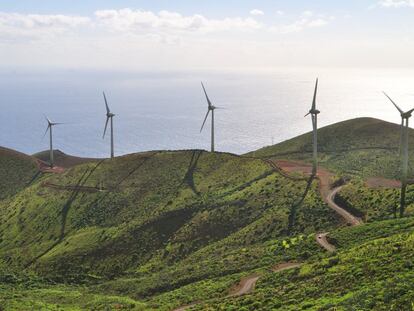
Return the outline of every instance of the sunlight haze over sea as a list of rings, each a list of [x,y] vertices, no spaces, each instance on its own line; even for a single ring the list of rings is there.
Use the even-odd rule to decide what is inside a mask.
[[[46,128],[45,114],[55,122],[65,122],[54,129],[54,147],[70,154],[91,157],[105,157],[109,155],[109,136],[102,140],[102,135],[106,117],[102,91],[106,93],[111,110],[116,114],[114,121],[116,155],[150,150],[169,149],[210,149],[210,118],[201,134],[199,129],[208,108],[200,83],[202,80],[214,105],[225,108],[216,112],[216,150],[242,154],[287,139],[311,130],[311,117],[304,118],[311,104],[315,79],[318,75],[320,80],[318,99],[319,125],[324,126],[355,117],[373,117],[399,123],[399,114],[381,92],[386,91],[405,111],[414,107],[414,70],[394,69],[370,69],[358,70],[338,68],[334,69],[278,69],[263,71],[252,71],[246,70],[230,71],[142,72],[77,71],[65,70],[57,71],[0,70],[0,127],[0,145],[31,154],[48,148],[48,136],[42,138]]]

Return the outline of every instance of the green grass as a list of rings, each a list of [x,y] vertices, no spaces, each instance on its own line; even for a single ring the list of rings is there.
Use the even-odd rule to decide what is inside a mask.
[[[333,235],[341,246],[337,253],[325,257],[316,261],[311,260],[299,269],[277,273],[269,273],[259,280],[255,292],[249,295],[235,299],[216,299],[194,309],[203,309],[219,310],[223,308],[227,310],[280,310],[411,310],[414,299],[414,290],[412,286],[414,278],[412,253],[414,249],[414,233],[412,229],[413,219],[408,219],[361,226],[354,228],[346,228]],[[355,238],[361,236],[365,240],[358,244]]]
[[[62,174],[42,174],[32,179],[38,170],[32,158],[8,150],[5,157],[0,157],[0,185],[4,191],[0,199],[0,310],[168,310],[194,302],[205,302],[197,309],[226,310],[356,310],[410,310],[413,298],[412,280],[413,218],[392,219],[392,207],[398,204],[399,191],[391,189],[369,189],[363,180],[370,176],[398,177],[398,163],[395,157],[399,126],[367,118],[343,122],[320,130],[320,158],[322,165],[334,172],[337,178],[352,177],[339,194],[340,203],[352,212],[363,217],[367,224],[359,227],[346,227],[320,197],[316,180],[311,183],[307,196],[297,208],[294,225],[289,233],[288,217],[302,197],[307,186],[306,181],[288,179],[276,172],[262,159],[222,153],[210,153],[198,150],[149,152],[118,157],[113,160],[91,160],[69,168]],[[312,139],[308,133],[289,141],[254,152],[257,157],[310,161]],[[243,277],[255,273],[262,275],[253,294],[239,298],[225,298],[231,288]],[[338,251],[330,255],[315,242],[316,232],[330,232],[328,238]],[[279,273],[270,272],[274,265],[289,261],[304,263],[301,268]],[[414,200],[411,185],[408,190],[408,216],[413,212]]]
[[[17,193],[30,183],[36,176],[38,169],[34,158],[12,150],[0,147],[0,200],[8,197],[12,195]]]
[[[338,194],[336,200],[340,205],[345,207],[352,213],[364,219],[364,221],[371,222],[378,220],[388,219],[394,217],[393,212],[395,208],[398,213],[400,202],[400,190],[383,188],[373,189],[368,187],[359,177],[349,182]],[[413,214],[414,210],[414,187],[408,185],[406,199],[406,214],[409,215]]]
[[[368,177],[383,176],[389,178],[398,178],[400,173],[399,169],[400,165],[398,154],[400,129],[399,125],[386,122],[381,120],[369,118],[359,118],[338,123],[322,128],[318,129],[318,146],[319,160],[321,165],[340,175]],[[311,133],[307,133],[276,145],[263,148],[248,154],[260,157],[280,159],[285,159],[302,160],[307,162],[311,162],[312,152],[312,138]],[[410,150],[410,175],[412,176],[414,165],[414,130],[410,130],[409,138]]]

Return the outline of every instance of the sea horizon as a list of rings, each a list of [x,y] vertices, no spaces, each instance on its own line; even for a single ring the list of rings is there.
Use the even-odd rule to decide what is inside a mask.
[[[31,154],[48,149],[48,137],[43,137],[46,127],[45,114],[54,121],[66,123],[55,128],[54,135],[54,148],[69,154],[85,157],[107,157],[109,153],[109,137],[102,139],[105,120],[105,109],[102,92],[106,93],[111,110],[116,114],[114,119],[115,139],[115,155],[158,150],[210,149],[210,120],[200,134],[200,127],[208,108],[200,83],[204,82],[208,94],[214,105],[225,108],[216,112],[216,151],[242,154],[295,137],[311,130],[310,118],[303,118],[310,108],[315,80],[319,76],[319,91],[318,102],[321,112],[319,120],[319,127],[358,117],[372,117],[395,123],[399,123],[399,115],[381,92],[386,91],[403,107],[408,109],[414,95],[409,90],[414,81],[414,70],[397,68],[377,69],[324,68],[249,70],[124,71],[62,69],[58,70],[19,69],[3,68],[0,72],[2,100],[0,122],[5,130],[0,133],[0,145],[26,153]]]

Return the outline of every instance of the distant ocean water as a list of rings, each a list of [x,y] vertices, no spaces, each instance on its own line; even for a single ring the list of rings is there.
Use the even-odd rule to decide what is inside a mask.
[[[55,128],[54,134],[55,148],[74,155],[93,157],[104,157],[109,155],[109,136],[103,141],[102,136],[105,120],[105,109],[101,91],[106,92],[111,109],[116,115],[114,119],[115,139],[115,151],[117,155],[149,150],[170,149],[190,149],[195,148],[210,149],[210,122],[201,134],[199,130],[208,107],[199,81],[204,81],[208,94],[215,105],[226,108],[216,111],[216,149],[240,154],[282,141],[311,130],[311,120],[304,117],[311,105],[315,78],[319,75],[320,81],[318,107],[321,111],[319,125],[323,126],[351,118],[369,116],[399,123],[399,115],[380,91],[385,90],[405,109],[414,108],[414,69],[339,69],[325,69],[249,71],[125,72],[95,71],[38,71],[0,69],[0,145],[31,154],[48,148],[48,137],[42,138],[46,127],[45,114],[54,121],[67,123]]]

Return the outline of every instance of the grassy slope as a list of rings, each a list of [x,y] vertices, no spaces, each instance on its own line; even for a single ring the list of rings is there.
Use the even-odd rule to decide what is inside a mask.
[[[318,130],[318,146],[320,163],[327,168],[344,175],[357,176],[382,176],[390,178],[398,178],[399,174],[399,160],[398,156],[399,134],[399,125],[386,122],[381,120],[369,118],[359,118],[338,123],[322,128]],[[312,139],[311,132],[275,145],[263,148],[250,154],[259,157],[270,157],[282,159],[296,159],[310,161],[312,154]],[[410,130],[410,167],[414,166],[414,130]]]
[[[12,195],[16,193],[28,185],[35,176],[38,171],[37,165],[34,158],[12,150],[0,147],[0,200]]]
[[[99,159],[88,158],[84,158],[68,155],[59,150],[54,150],[54,161],[55,165],[61,167],[68,168],[85,163],[98,161],[97,160]],[[46,150],[32,155],[33,157],[38,159],[44,162],[49,163],[50,159],[50,154],[49,150]]]
[[[285,236],[289,209],[300,198],[305,187],[305,182],[293,182],[272,171],[263,161],[226,154],[214,154],[196,151],[136,154],[105,161],[85,164],[74,167],[61,175],[44,175],[31,186],[13,197],[0,203],[0,257],[17,267],[27,266],[41,275],[58,280],[76,282],[97,282],[101,280],[114,279],[96,287],[100,291],[121,295],[127,294],[134,298],[145,298],[172,290],[191,283],[224,276],[275,263],[284,258],[268,256],[262,261],[257,261],[261,251],[261,244],[268,240]],[[338,224],[335,214],[329,210],[319,197],[315,184],[298,214],[297,226],[293,229],[298,233],[330,229]],[[61,191],[44,185],[103,187],[103,192]],[[198,158],[196,165],[191,164]]]
[[[274,172],[263,161],[226,154],[214,154],[196,151],[135,154],[108,161],[89,163],[74,167],[62,175],[46,175],[13,197],[0,202],[0,257],[18,267],[31,263],[29,270],[56,280],[72,281],[73,285],[65,289],[83,297],[76,302],[51,295],[48,302],[44,295],[23,288],[25,296],[37,303],[53,303],[59,301],[68,308],[85,308],[85,303],[93,297],[99,300],[105,294],[133,301],[126,309],[144,309],[166,310],[195,301],[212,299],[211,306],[237,310],[289,306],[293,311],[297,301],[305,308],[323,307],[328,311],[331,304],[347,308],[367,294],[365,309],[370,303],[392,305],[390,301],[379,302],[385,284],[373,264],[395,254],[386,251],[382,238],[390,239],[385,245],[398,245],[402,239],[409,239],[413,228],[402,221],[375,222],[390,216],[390,204],[399,199],[397,190],[373,190],[365,187],[362,178],[369,176],[395,177],[395,148],[398,141],[398,126],[377,120],[364,118],[344,122],[320,130],[321,159],[325,166],[341,175],[346,174],[353,178],[344,190],[342,198],[352,209],[360,211],[373,223],[359,228],[346,228],[336,231],[338,220],[320,199],[315,182],[299,210],[293,238],[286,238],[287,217],[290,208],[301,196],[307,183],[287,179]],[[306,134],[287,142],[257,151],[255,156],[309,160],[312,138]],[[257,293],[243,298],[222,300],[227,294],[228,288],[243,276],[255,272],[266,276],[259,281]],[[316,245],[314,232],[328,229],[340,252],[331,257]],[[412,276],[396,272],[407,258],[405,253],[385,270],[377,270],[393,279],[396,287],[402,287]],[[272,265],[290,260],[309,263],[298,272],[284,272],[281,278],[268,272]],[[348,280],[346,272],[366,268],[360,259],[367,255],[373,277],[372,291],[368,293],[368,276]],[[56,185],[103,187],[103,192],[60,190],[44,186],[45,183]],[[322,281],[336,287],[322,295],[313,289]],[[339,287],[340,278],[345,278],[348,296],[344,296]],[[47,292],[56,287],[45,284],[39,287]],[[358,252],[361,242],[366,249],[364,254]],[[403,289],[404,295],[411,295],[408,289]],[[408,302],[406,297],[397,303]],[[412,251],[410,243],[405,248]],[[79,283],[89,284],[80,288]]]
[[[399,135],[399,125],[371,118],[359,118],[338,123],[319,129],[318,135],[319,160],[321,165],[341,176],[349,178],[349,182],[339,194],[338,199],[342,206],[348,207],[349,211],[361,217],[366,221],[373,221],[393,217],[393,209],[399,206],[399,189],[370,189],[365,183],[365,179],[369,177],[381,177],[398,179],[400,165],[398,153]],[[254,156],[267,158],[301,160],[310,163],[312,154],[312,139],[311,132],[276,145],[264,148],[254,152]],[[414,186],[409,186],[407,196],[407,214],[412,214],[414,210]],[[412,169],[414,166],[414,130],[410,130],[410,174],[413,179]]]
[[[351,228],[345,228],[331,233],[332,239],[338,248],[337,253],[324,255],[317,260],[311,259],[299,269],[278,273],[267,273],[259,281],[253,294],[234,299],[213,299],[201,306],[194,309],[201,309],[218,310],[223,307],[227,310],[353,310],[412,310],[414,299],[414,290],[412,286],[414,279],[412,252],[414,251],[414,218],[409,219],[388,221]]]

